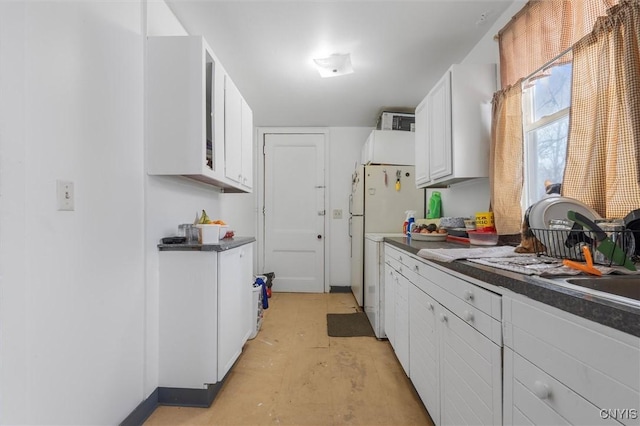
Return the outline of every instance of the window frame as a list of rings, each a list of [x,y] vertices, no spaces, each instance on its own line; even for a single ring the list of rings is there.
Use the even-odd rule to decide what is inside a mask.
[[[570,120],[570,111],[573,100],[570,101],[568,106],[550,114],[543,116],[536,121],[534,118],[534,90],[526,85],[534,86],[536,80],[536,76],[550,68],[559,61],[567,54],[571,54],[569,50],[563,52],[538,70],[522,81],[522,116],[523,166],[523,186],[521,200],[521,206],[524,211],[532,204],[540,200],[534,199],[535,191],[532,191],[531,174],[533,171],[534,159],[537,168],[537,155],[528,135],[535,131],[562,119]],[[566,137],[568,141],[570,127],[568,125]],[[566,63],[573,63],[571,58],[565,62]],[[569,84],[573,84],[573,78],[570,79]],[[565,165],[566,163],[566,151],[565,153]]]

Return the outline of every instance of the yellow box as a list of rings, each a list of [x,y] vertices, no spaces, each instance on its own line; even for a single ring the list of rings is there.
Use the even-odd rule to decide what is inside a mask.
[[[481,232],[486,231],[495,231],[495,228],[493,212],[478,212],[475,214],[476,230]]]

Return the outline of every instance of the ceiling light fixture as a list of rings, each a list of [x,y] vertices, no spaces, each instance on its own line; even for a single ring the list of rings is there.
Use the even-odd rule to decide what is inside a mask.
[[[323,78],[339,76],[350,74],[354,72],[351,63],[350,54],[333,54],[324,58],[317,58],[313,59],[314,62],[318,71]]]

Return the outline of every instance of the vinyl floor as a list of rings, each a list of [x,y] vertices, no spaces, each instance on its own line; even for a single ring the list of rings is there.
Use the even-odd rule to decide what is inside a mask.
[[[147,420],[144,425],[428,425],[433,424],[410,381],[397,360],[388,341],[369,337],[328,337],[327,332],[326,314],[357,312],[355,298],[349,293],[304,294],[274,293],[264,317],[262,327],[256,338],[247,342],[240,357],[210,408],[196,408],[159,406]]]

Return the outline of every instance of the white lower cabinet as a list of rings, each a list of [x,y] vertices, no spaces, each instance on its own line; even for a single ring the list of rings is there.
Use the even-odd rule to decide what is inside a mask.
[[[252,268],[252,244],[221,252],[218,255],[218,369],[217,374],[218,380],[222,380],[241,353],[244,344],[251,333],[251,314],[248,310],[248,300],[253,300],[251,272]]]
[[[410,335],[409,339],[410,343],[411,379],[417,392],[434,421],[440,418],[440,377],[439,370],[440,350],[438,324],[436,309],[437,302],[412,284],[409,288]]]
[[[402,269],[399,264],[391,264],[387,262],[385,267],[386,271],[385,288],[385,332],[394,349],[396,355],[407,375],[409,374],[409,322],[408,295],[409,285],[408,281],[401,273]]]
[[[385,266],[384,294],[385,306],[385,312],[384,325],[385,333],[391,345],[395,347],[395,324],[396,320],[395,315],[395,302],[396,284],[398,272],[386,261]]]
[[[159,388],[203,389],[222,380],[238,357],[251,331],[251,314],[249,308],[252,297],[252,258],[253,243],[220,252],[212,251],[160,251],[159,259]]]
[[[473,283],[437,265],[385,243],[385,308],[390,313],[385,318],[385,330],[397,356],[436,425],[605,425],[640,425],[640,338],[583,318],[505,290],[502,296],[482,287],[482,282]]]
[[[399,274],[396,287],[395,302],[395,346],[396,354],[406,374],[409,375],[410,364],[409,359],[409,317],[408,294],[410,283],[403,275]]]
[[[490,425],[502,424],[502,352],[500,295],[494,293],[446,273],[429,265],[426,261],[386,245],[385,250],[385,261],[391,272],[388,277],[398,276],[391,282],[406,283],[408,290],[406,307],[395,301],[395,337],[391,343],[401,364],[408,362],[407,372],[430,415],[436,425],[457,425],[461,424]],[[408,327],[408,360],[403,362],[404,344],[399,333],[404,331],[401,319],[406,317]],[[397,309],[408,309],[400,314]],[[396,287],[402,289],[402,283]]]
[[[504,296],[504,332],[505,340],[504,363],[504,416],[506,424],[543,424],[548,425],[567,424],[582,425],[613,424],[640,425],[640,338],[610,328],[531,300]]]

